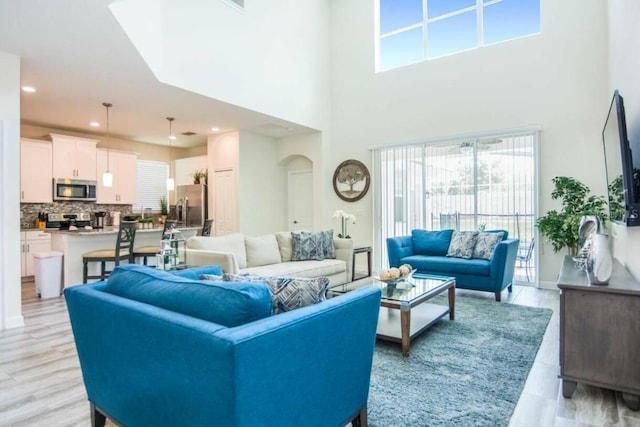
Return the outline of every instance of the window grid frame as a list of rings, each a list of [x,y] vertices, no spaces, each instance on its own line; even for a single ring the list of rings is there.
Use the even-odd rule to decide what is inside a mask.
[[[484,28],[484,8],[503,2],[505,0],[476,0],[475,5],[466,7],[431,18],[428,17],[428,4],[429,0],[422,0],[423,17],[421,22],[398,28],[394,30],[382,33],[380,29],[380,2],[383,0],[376,0],[375,27],[377,36],[375,46],[376,72],[380,72],[398,68],[415,63],[417,62],[412,62],[386,69],[381,69],[381,41],[386,38],[422,27],[423,57],[419,62],[422,62],[456,54],[462,52],[512,40],[518,38],[536,34],[532,33],[527,35],[510,38],[488,44],[485,43]],[[457,16],[472,11],[476,11],[477,33],[477,42],[475,47],[433,57],[429,57],[429,45],[428,40],[429,28],[429,24]]]

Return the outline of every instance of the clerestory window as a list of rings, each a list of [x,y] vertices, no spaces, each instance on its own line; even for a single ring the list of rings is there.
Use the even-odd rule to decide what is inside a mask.
[[[538,33],[540,32],[540,0],[376,0],[377,9],[377,71],[383,71],[480,47]]]

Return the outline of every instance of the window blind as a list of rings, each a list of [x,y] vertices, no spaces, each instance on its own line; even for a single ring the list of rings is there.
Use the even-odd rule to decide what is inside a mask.
[[[168,200],[167,180],[168,176],[168,164],[160,162],[141,160],[137,160],[137,203],[132,206],[135,213],[149,208],[153,211],[160,212],[160,199],[163,195]]]

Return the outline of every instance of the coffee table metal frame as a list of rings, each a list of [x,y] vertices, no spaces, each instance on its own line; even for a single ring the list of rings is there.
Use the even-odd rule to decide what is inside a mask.
[[[415,274],[406,282],[401,282],[395,285],[387,285],[386,283],[374,280],[371,286],[378,286],[382,291],[382,297],[377,329],[377,338],[384,340],[401,343],[403,356],[408,358],[411,340],[448,313],[450,321],[455,319],[455,278],[424,274]],[[448,290],[448,306],[427,303],[428,300],[444,292]],[[345,287],[338,286],[331,291],[338,293],[348,292]]]

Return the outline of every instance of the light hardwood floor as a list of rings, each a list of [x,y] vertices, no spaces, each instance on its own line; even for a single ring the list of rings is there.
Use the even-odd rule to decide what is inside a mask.
[[[23,313],[25,317],[25,327],[0,332],[0,426],[90,426],[89,411],[65,304],[63,298],[42,300],[36,299],[33,282],[23,282]],[[560,392],[558,357],[558,339],[559,335],[558,314],[559,299],[558,292],[523,286],[514,286],[514,293],[503,292],[503,302],[554,309],[554,313],[526,384],[510,423],[512,427],[539,426],[640,426],[640,413],[629,411],[618,396],[612,391],[579,385],[573,399],[564,399]],[[458,290],[458,295],[463,294],[479,298],[493,298],[492,294]]]

